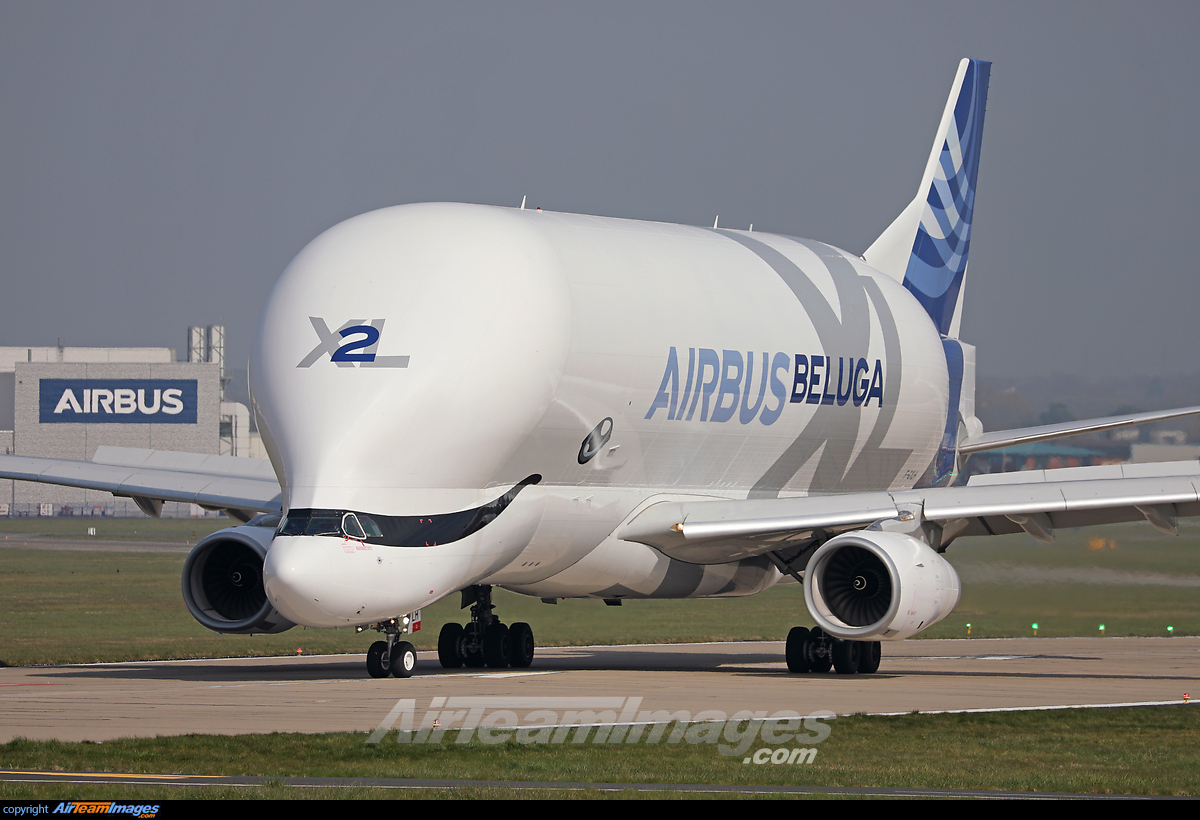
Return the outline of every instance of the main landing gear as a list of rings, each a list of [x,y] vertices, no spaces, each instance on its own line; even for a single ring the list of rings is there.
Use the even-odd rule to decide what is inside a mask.
[[[408,641],[400,640],[400,636],[409,632],[412,622],[419,619],[419,615],[415,614],[382,622],[372,626],[376,631],[384,633],[386,640],[377,641],[372,644],[367,653],[366,664],[369,675],[374,678],[383,678],[390,674],[398,678],[409,678],[414,671],[416,660],[416,650]],[[357,629],[362,632],[362,626]]]
[[[525,668],[531,664],[535,648],[535,641],[531,627],[526,623],[517,623],[508,628],[492,613],[491,585],[475,585],[462,590],[462,607],[471,606],[471,621],[464,626],[456,623],[444,624],[439,636],[438,653],[442,667],[450,669],[462,667]]]
[[[794,673],[813,672],[828,672],[832,667],[840,674],[869,674],[877,671],[881,660],[881,643],[877,641],[850,641],[837,639],[827,635],[819,628],[793,627],[787,638],[785,654],[789,671]]]

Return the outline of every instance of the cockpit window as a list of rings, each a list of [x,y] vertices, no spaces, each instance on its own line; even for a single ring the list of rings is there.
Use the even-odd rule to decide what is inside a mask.
[[[342,531],[347,537],[358,540],[365,540],[370,537],[382,538],[383,534],[377,524],[367,515],[348,512],[342,517]]]
[[[363,514],[358,514],[358,519],[368,538],[382,538],[383,534],[379,526],[370,517]]]
[[[366,540],[366,534],[363,530],[358,520],[357,516],[353,513],[347,513],[343,516],[342,523],[342,529],[344,534],[351,539]]]
[[[329,536],[344,537],[373,544],[410,547],[431,546],[453,542],[471,535],[496,518],[525,486],[540,483],[541,475],[532,475],[519,483],[503,495],[489,503],[476,508],[432,516],[369,516],[361,512],[342,510],[312,509],[293,509],[288,512],[276,534],[282,536]]]
[[[278,534],[294,536],[306,535],[310,536],[327,535],[342,536],[342,519],[343,515],[342,511],[305,509],[305,510],[290,510],[279,529]]]
[[[280,513],[264,513],[250,519],[245,526],[269,528],[275,529],[280,525],[282,516]]]

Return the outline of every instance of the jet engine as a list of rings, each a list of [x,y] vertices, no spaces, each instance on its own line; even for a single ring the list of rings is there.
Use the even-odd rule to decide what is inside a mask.
[[[826,634],[845,640],[898,640],[907,638],[941,620],[951,612],[958,602],[960,583],[956,572],[946,560],[922,541],[905,534],[874,530],[863,530],[839,535],[820,547],[809,560],[804,578],[805,598],[809,613]]]
[[[280,520],[279,514],[267,514],[256,517],[246,524],[218,531],[200,541],[187,556],[182,576],[182,593],[188,609],[200,624],[217,632],[239,634],[272,634],[288,630],[295,624],[282,616],[268,603],[263,585],[262,571],[264,560]]]

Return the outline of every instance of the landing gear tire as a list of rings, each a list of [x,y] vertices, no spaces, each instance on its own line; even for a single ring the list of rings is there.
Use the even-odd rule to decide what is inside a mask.
[[[811,630],[805,644],[804,654],[811,672],[828,673],[833,664],[832,654],[830,650],[832,641],[818,627]]]
[[[484,638],[483,647],[483,654],[487,666],[493,668],[508,668],[511,658],[512,648],[509,628],[500,622],[496,621],[487,627]]]
[[[486,664],[484,649],[484,641],[486,634],[482,624],[471,622],[464,627],[463,639],[461,643],[461,653],[463,660],[463,665],[468,668],[483,668]]]
[[[416,654],[415,649],[411,643],[402,640],[394,645],[390,653],[390,661],[391,673],[397,678],[407,678],[411,676],[414,670],[416,662]]]
[[[366,660],[367,669],[370,676],[374,678],[383,678],[389,675],[390,668],[388,646],[385,641],[377,641],[372,644],[367,653]]]
[[[803,673],[809,671],[809,664],[806,656],[805,645],[809,638],[809,630],[805,627],[794,627],[789,632],[785,647],[785,656],[789,672],[794,673]]]
[[[878,670],[881,659],[881,642],[877,641],[869,641],[860,643],[861,649],[861,655],[858,670],[859,674],[870,674],[874,673]]]
[[[491,602],[491,585],[477,585],[461,590],[462,600],[461,608],[471,607],[471,620],[464,626],[446,623],[439,636],[439,659],[444,668],[480,668],[485,666],[496,669],[510,667],[523,668],[531,665],[535,647],[532,629],[525,622],[506,627],[493,612],[495,607]]]
[[[836,640],[832,647],[831,657],[833,666],[839,674],[854,674],[859,671],[862,652],[863,642],[848,640]]]
[[[535,649],[535,641],[532,629],[529,624],[522,622],[513,625],[509,633],[512,649],[510,661],[511,666],[515,668],[525,668],[531,665]]]
[[[460,668],[463,664],[463,658],[460,652],[464,630],[461,624],[453,623],[447,623],[442,628],[439,634],[438,647],[438,656],[442,667],[449,669]]]

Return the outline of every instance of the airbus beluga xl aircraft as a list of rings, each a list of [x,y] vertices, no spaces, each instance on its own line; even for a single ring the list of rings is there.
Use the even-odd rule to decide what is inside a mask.
[[[862,256],[815,241],[771,234],[449,203],[403,205],[357,216],[319,235],[286,269],[267,300],[251,364],[252,405],[270,461],[101,447],[92,463],[0,456],[0,476],[110,490],[156,512],[164,500],[193,502],[249,523],[204,538],[186,560],[182,589],[188,609],[206,628],[229,633],[279,632],[292,626],[373,628],[382,634],[366,655],[370,675],[411,675],[416,655],[405,637],[422,607],[459,593],[472,619],[442,627],[438,654],[444,666],[529,666],[536,643],[528,624],[503,625],[490,600],[493,586],[540,598],[684,598],[752,595],[782,581],[800,580],[815,629],[792,628],[785,649],[789,670],[870,673],[879,667],[881,641],[907,638],[944,618],[957,604],[960,580],[942,553],[958,537],[1023,531],[1048,541],[1056,528],[1142,519],[1171,532],[1178,516],[1200,514],[1200,463],[1112,466],[980,476],[954,487],[963,457],[976,451],[1200,412],[1195,408],[987,433],[974,414],[974,351],[959,335],[990,63],[961,61],[915,198]]]

